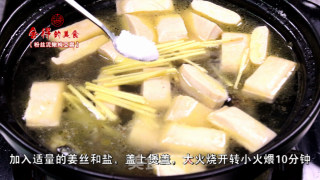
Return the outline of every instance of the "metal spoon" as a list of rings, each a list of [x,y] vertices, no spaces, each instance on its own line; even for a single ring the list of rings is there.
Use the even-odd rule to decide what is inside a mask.
[[[106,33],[110,38],[113,43],[116,50],[123,55],[129,58],[141,61],[153,61],[158,59],[159,55],[157,50],[155,46],[150,48],[154,51],[153,52],[157,51],[157,56],[152,55],[152,57],[151,58],[150,53],[145,55],[142,58],[140,54],[138,59],[136,54],[133,54],[134,51],[130,50],[131,51],[125,51],[124,52],[123,47],[120,51],[116,42],[118,36],[114,36],[116,35],[108,29],[104,24],[90,13],[74,0],[65,0],[68,4],[75,8],[75,9],[81,13],[94,23]],[[150,42],[148,42],[145,40],[143,40],[143,41],[141,47],[138,47],[142,50],[139,52],[143,52],[143,48],[144,50],[146,46],[150,47],[150,43],[152,45],[154,45],[154,43],[148,40]],[[135,42],[126,42],[126,44],[133,48],[137,48],[137,43]],[[140,36],[133,35],[131,36],[136,36],[139,41],[139,37],[142,38]],[[146,43],[143,44],[143,42],[144,42]]]

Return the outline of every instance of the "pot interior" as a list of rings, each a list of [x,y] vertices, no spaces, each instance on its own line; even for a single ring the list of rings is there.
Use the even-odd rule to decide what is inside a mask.
[[[257,118],[263,123],[276,132],[278,136],[266,146],[256,153],[265,153],[276,147],[287,138],[301,129],[303,125],[313,120],[307,118],[312,111],[315,102],[314,98],[318,98],[319,80],[317,73],[319,69],[315,69],[314,66],[319,67],[319,60],[315,60],[313,53],[306,40],[297,27],[300,24],[291,24],[291,20],[285,12],[281,10],[275,9],[263,2],[254,2],[250,0],[239,2],[235,0],[225,1],[214,1],[237,12],[246,20],[251,23],[245,23],[233,29],[223,29],[226,31],[240,31],[250,33],[256,25],[266,25],[272,31],[270,53],[299,63],[299,69],[290,82],[285,88],[273,104],[261,103],[257,103],[253,106],[247,105],[244,99],[235,98],[227,105],[235,105],[241,107],[244,111]],[[84,18],[68,6],[51,3],[40,6],[42,7],[29,18],[23,18],[25,23],[10,32],[13,34],[4,52],[7,54],[5,62],[2,54],[2,62],[6,67],[2,69],[5,73],[5,89],[9,118],[3,123],[30,147],[34,148],[35,151],[46,153],[50,152],[47,147],[40,143],[43,133],[36,131],[27,128],[23,119],[24,110],[25,111],[31,85],[35,81],[60,80],[69,80],[76,76],[76,81],[80,83],[94,79],[98,74],[98,70],[102,65],[106,65],[103,58],[97,54],[93,54],[90,58],[62,69],[53,67],[50,57],[57,56],[59,51],[55,48],[29,48],[29,44],[31,40],[28,34],[31,27],[35,27],[39,31],[45,27],[51,27],[53,31],[55,28],[50,24],[52,15],[57,13],[63,15],[65,21],[65,25],[71,24]],[[83,2],[87,8],[103,21],[111,24],[114,32],[119,35],[120,30],[115,13],[115,5],[114,1],[96,1],[94,2]],[[121,168],[109,168],[92,166],[90,167],[86,166],[82,168],[105,174],[111,174],[123,176],[153,176],[151,171],[143,172],[138,170],[130,172],[116,169],[126,169],[126,165]],[[245,149],[236,146],[235,153],[243,154],[248,153]],[[35,41],[43,41],[42,37],[38,37]],[[218,58],[207,63],[214,63]],[[124,162],[126,156],[122,154]],[[220,169],[224,167],[211,167]],[[95,62],[89,61],[96,58]],[[191,1],[186,1],[187,5]]]

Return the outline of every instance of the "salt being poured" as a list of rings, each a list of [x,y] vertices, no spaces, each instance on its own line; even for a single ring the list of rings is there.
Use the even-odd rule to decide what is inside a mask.
[[[153,42],[142,36],[140,36],[134,35],[127,31],[123,30],[122,30],[119,36],[116,37],[114,41],[115,46],[118,51],[123,55],[129,58],[135,59],[143,61],[153,61],[158,59],[159,58],[159,54],[154,42]]]

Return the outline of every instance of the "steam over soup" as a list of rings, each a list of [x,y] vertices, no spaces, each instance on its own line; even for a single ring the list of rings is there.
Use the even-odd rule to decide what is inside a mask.
[[[55,49],[29,49],[24,56],[17,72],[13,101],[17,116],[25,129],[37,141],[54,153],[67,155],[78,154],[78,166],[99,172],[123,175],[148,176],[160,176],[184,174],[199,172],[224,165],[184,165],[187,154],[194,156],[201,154],[206,158],[213,154],[218,156],[222,154],[237,154],[242,155],[255,152],[271,141],[277,134],[291,111],[291,105],[296,96],[297,80],[294,73],[299,69],[294,54],[284,39],[270,26],[248,13],[225,2],[194,0],[115,0],[116,9],[100,10],[95,13],[115,34],[125,30],[153,41],[156,45],[160,56],[158,60],[151,62],[141,62],[126,58],[117,52],[108,38],[88,20],[82,20],[63,28],[87,33],[79,33],[79,48]],[[138,168],[129,163],[129,159],[143,162]],[[171,158],[170,165],[162,165],[168,154]],[[80,162],[88,157],[90,166]],[[92,159],[100,155],[101,159],[92,163]],[[108,159],[114,165],[105,165]]]

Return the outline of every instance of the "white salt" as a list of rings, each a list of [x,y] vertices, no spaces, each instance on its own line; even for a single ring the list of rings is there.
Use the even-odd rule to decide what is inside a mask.
[[[130,58],[143,61],[153,61],[158,59],[159,58],[159,54],[154,42],[153,42],[142,36],[140,36],[134,35],[127,31],[123,30],[122,30],[119,36],[116,37],[114,43],[117,50],[123,55],[129,58]]]

